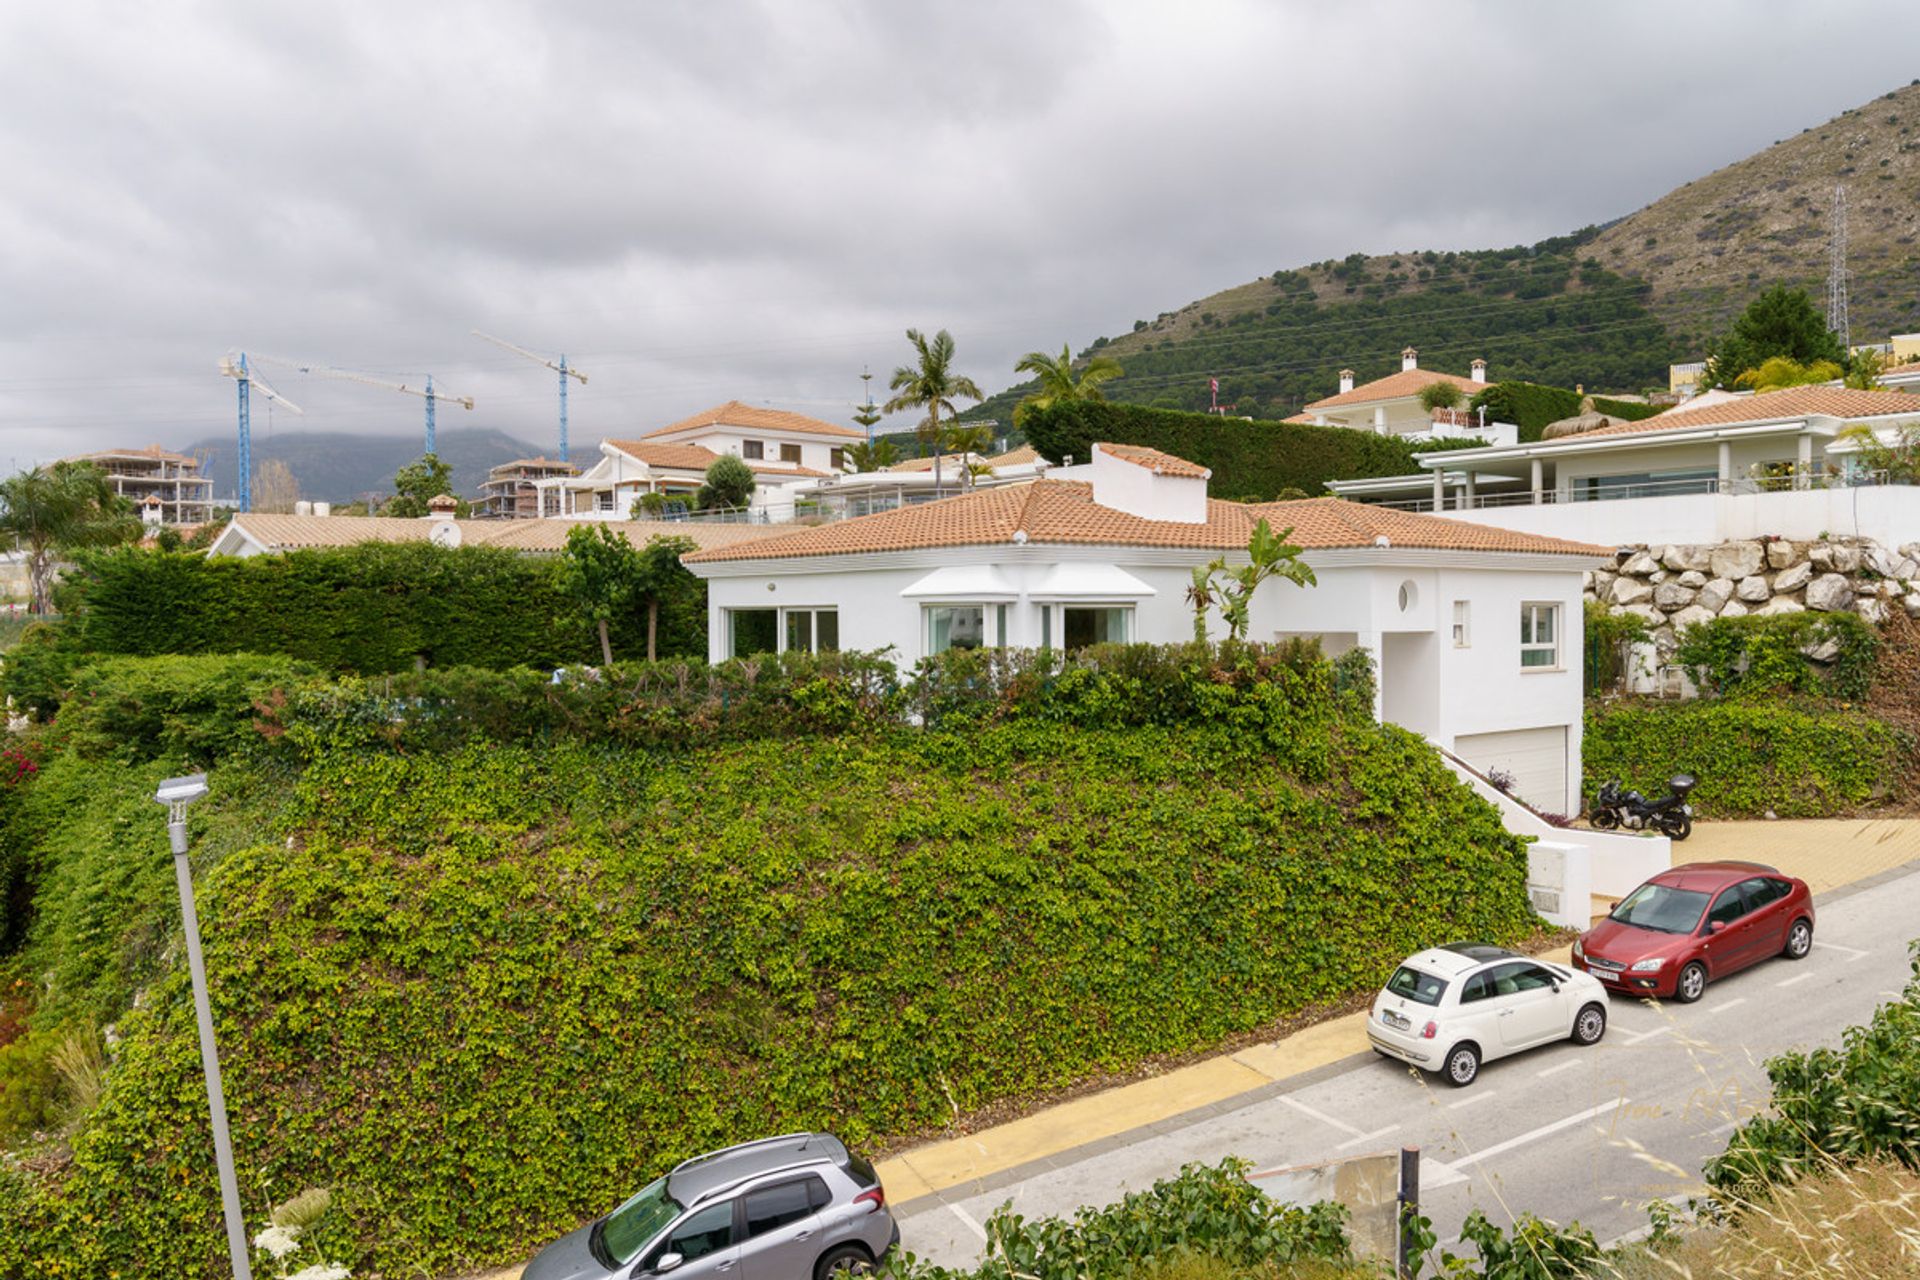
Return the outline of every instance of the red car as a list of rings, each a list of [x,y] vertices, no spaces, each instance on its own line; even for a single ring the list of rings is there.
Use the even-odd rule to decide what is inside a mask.
[[[1708,983],[1775,956],[1803,960],[1812,948],[1815,914],[1811,894],[1805,882],[1758,863],[1722,861],[1682,865],[1649,879],[1621,901],[1605,919],[1591,928],[1572,946],[1572,964],[1602,981],[1609,990],[1630,995],[1673,998],[1685,1004],[1699,999]]]

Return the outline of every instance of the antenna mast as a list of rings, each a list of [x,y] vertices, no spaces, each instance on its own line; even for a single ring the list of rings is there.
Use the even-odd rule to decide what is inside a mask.
[[[1834,187],[1831,217],[1831,246],[1827,296],[1827,325],[1837,336],[1843,349],[1850,346],[1847,281],[1848,277],[1847,258],[1848,254],[1846,188],[1843,183]]]

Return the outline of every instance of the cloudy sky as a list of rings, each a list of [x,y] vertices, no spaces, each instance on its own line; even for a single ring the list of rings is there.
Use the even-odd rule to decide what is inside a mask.
[[[1889,21],[1885,4],[1190,3],[853,0],[391,3],[19,3],[0,8],[0,465],[111,445],[185,442],[234,429],[234,395],[218,358],[241,349],[416,382],[424,374],[479,401],[472,414],[444,408],[442,426],[497,426],[546,446],[556,433],[553,374],[469,336],[475,328],[570,358],[592,378],[572,399],[575,442],[631,432],[728,398],[786,405],[842,420],[864,365],[883,375],[904,357],[906,326],[951,329],[964,371],[997,390],[1019,352],[1126,331],[1134,320],[1281,267],[1362,250],[1489,247],[1530,241],[1629,212],[1681,183],[1906,82],[1920,69],[1920,35]],[[256,429],[418,433],[419,400],[268,364],[262,370],[307,416],[256,414]]]

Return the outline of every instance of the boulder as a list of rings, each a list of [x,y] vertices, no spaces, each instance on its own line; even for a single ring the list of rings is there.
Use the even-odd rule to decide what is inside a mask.
[[[1646,577],[1648,581],[1655,584],[1659,584],[1667,581],[1671,575],[1666,569],[1656,569]]]
[[[1824,572],[1831,571],[1833,567],[1832,556],[1833,548],[1831,544],[1822,542],[1809,548],[1808,555],[1808,560],[1817,571]]]
[[[1862,566],[1864,559],[1862,552],[1858,547],[1844,544],[1836,544],[1831,549],[1830,556],[1831,568],[1838,573],[1856,573]]]
[[[1757,573],[1741,579],[1736,589],[1736,595],[1739,600],[1749,603],[1760,603],[1769,599],[1773,593],[1765,577]]]
[[[1813,576],[1814,568],[1811,563],[1803,561],[1778,573],[1773,580],[1772,589],[1777,595],[1797,591],[1804,587]]]
[[[1871,624],[1878,625],[1886,620],[1889,613],[1889,607],[1882,599],[1861,599],[1854,604],[1855,611],[1862,619]],[[1835,643],[1834,648],[1837,656],[1838,647]]]
[[[1703,572],[1696,570],[1688,570],[1681,573],[1677,580],[1681,586],[1697,589],[1705,586],[1709,580]]]
[[[1723,578],[1714,578],[1706,583],[1701,589],[1696,601],[1701,607],[1719,613],[1734,595],[1735,585],[1731,580]]]
[[[1854,601],[1854,593],[1850,583],[1844,575],[1836,572],[1821,575],[1813,579],[1806,588],[1805,601],[1807,608],[1819,611],[1839,611],[1847,609]]]
[[[1598,597],[1604,599],[1608,594],[1617,575],[1607,570],[1594,570],[1589,574],[1588,586]]]
[[[1613,583],[1608,599],[1616,607],[1632,606],[1649,600],[1653,593],[1653,588],[1645,582],[1635,577],[1621,576]]]
[[[1702,571],[1708,567],[1708,556],[1705,547],[1672,545],[1665,548],[1660,558],[1663,565],[1668,569],[1675,572]]]
[[[1776,596],[1765,604],[1757,607],[1752,611],[1755,616],[1773,616],[1807,611],[1802,604],[1782,596]],[[1722,616],[1728,616],[1724,610]]]
[[[1658,583],[1653,592],[1653,603],[1659,608],[1667,612],[1673,612],[1693,604],[1697,593],[1692,589],[1671,581]]]
[[[1718,617],[1730,618],[1747,616],[1751,612],[1746,605],[1736,600],[1730,600],[1721,607]]]
[[[1710,569],[1714,576],[1736,579],[1746,578],[1757,573],[1765,562],[1765,553],[1760,543],[1752,541],[1743,541],[1724,544],[1714,548],[1709,556]]]
[[[1783,539],[1777,539],[1766,544],[1766,557],[1768,566],[1775,570],[1786,569],[1795,564],[1799,557],[1799,552],[1794,543]]]
[[[1911,592],[1905,596],[1902,603],[1909,617],[1920,618],[1920,591]]]
[[[1637,603],[1619,609],[1615,612],[1640,618],[1651,626],[1656,627],[1662,626],[1666,622],[1665,615],[1650,604]]]
[[[1898,571],[1901,557],[1876,543],[1867,548],[1864,559],[1865,565],[1875,574],[1883,578],[1891,578],[1901,576]]]
[[[1913,577],[1916,573],[1920,573],[1920,559],[1909,557],[1903,557],[1897,562],[1894,577],[1904,579]]]
[[[1676,631],[1683,631],[1689,627],[1714,620],[1716,615],[1710,611],[1697,605],[1690,605],[1670,615],[1669,621]]]
[[[1660,566],[1654,556],[1645,550],[1641,550],[1630,556],[1620,567],[1620,573],[1642,577],[1647,576],[1659,570]]]
[[[1819,643],[1802,647],[1800,651],[1809,660],[1821,663],[1830,663],[1838,657],[1840,650],[1838,639],[1829,639]]]

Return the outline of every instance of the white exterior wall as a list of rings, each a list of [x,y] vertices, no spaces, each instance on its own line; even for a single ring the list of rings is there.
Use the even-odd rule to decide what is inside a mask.
[[[653,443],[697,444],[714,452],[744,458],[743,443],[749,440],[759,441],[763,446],[763,458],[751,461],[768,467],[798,466],[826,472],[832,470],[830,452],[836,448],[843,449],[859,441],[858,437],[829,438],[808,434],[752,430],[727,426],[695,429],[655,439]],[[781,444],[796,444],[802,449],[800,463],[782,463],[779,455]]]
[[[1707,441],[1666,448],[1619,449],[1585,454],[1570,454],[1557,461],[1555,487],[1563,494],[1573,491],[1581,478],[1683,470],[1703,470],[1718,475],[1718,442]],[[1797,438],[1790,436],[1730,440],[1731,478],[1736,481],[1747,478],[1756,464],[1797,461]],[[1812,458],[1817,464],[1824,458],[1824,439],[1816,437],[1813,442]]]
[[[1920,539],[1920,486],[1869,486],[1761,493],[1677,495],[1531,506],[1495,506],[1463,511],[1449,510],[1437,514],[1474,523],[1606,545],[1701,544],[1771,535],[1809,541],[1823,534],[1871,538],[1891,548]]]

